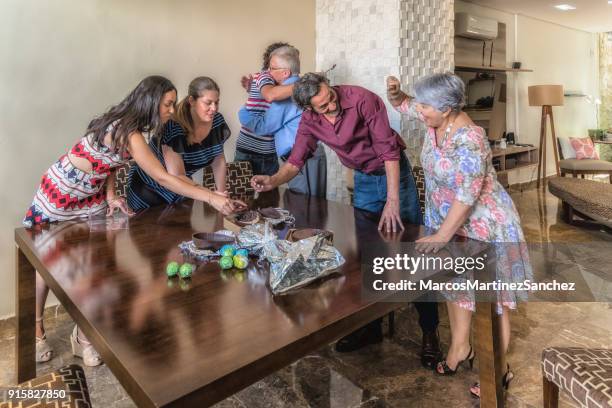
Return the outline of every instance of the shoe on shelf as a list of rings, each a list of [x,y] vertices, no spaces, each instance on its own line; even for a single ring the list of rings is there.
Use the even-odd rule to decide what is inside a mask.
[[[514,375],[512,371],[510,371],[510,367],[508,363],[507,365],[507,370],[505,374],[503,375],[502,380],[502,384],[504,391],[507,391],[509,387],[510,383],[513,379]],[[480,398],[480,384],[481,383],[477,382],[470,387],[470,394],[475,398]]]
[[[368,345],[380,343],[383,339],[382,328],[382,322],[380,318],[374,321],[346,336],[337,341],[335,346],[335,350],[342,353],[355,351]]]
[[[422,366],[426,368],[433,369],[435,368],[437,363],[442,360],[442,353],[440,348],[439,335],[437,329],[431,331],[423,331],[422,339],[421,360]]]
[[[36,362],[45,362],[50,361],[53,355],[53,350],[47,342],[46,339],[46,332],[41,337],[35,336],[36,354]],[[42,318],[37,318],[36,323],[42,322]]]
[[[91,367],[101,365],[102,361],[101,357],[91,344],[91,343],[83,339],[78,337],[78,327],[75,325],[72,333],[70,337],[72,348],[73,355],[82,358],[85,365]]]
[[[460,366],[467,362],[471,371],[473,368],[473,364],[475,356],[475,352],[474,354],[471,345],[468,354],[466,358],[458,362],[455,368],[451,369],[447,364],[446,360],[441,361],[437,363],[436,370],[435,370],[438,375],[455,375]]]

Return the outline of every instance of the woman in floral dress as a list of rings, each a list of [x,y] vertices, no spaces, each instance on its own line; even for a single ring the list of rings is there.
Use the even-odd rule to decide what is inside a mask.
[[[462,112],[465,91],[463,81],[452,73],[428,75],[415,84],[415,98],[410,97],[401,91],[399,81],[391,76],[387,81],[389,102],[400,112],[416,114],[428,127],[420,159],[424,171],[426,187],[425,226],[437,232],[417,241],[417,247],[425,252],[435,250],[450,240],[455,234],[472,239],[491,243],[496,257],[496,279],[505,282],[519,282],[531,277],[532,272],[518,214],[511,198],[498,181],[492,164],[490,147],[484,129],[475,125],[466,113]],[[445,292],[451,329],[451,344],[445,359],[437,364],[436,373],[443,375],[454,374],[459,366],[466,361],[472,366],[474,353],[469,341],[471,319],[475,306],[474,293],[469,291]],[[508,309],[516,309],[517,299],[525,295],[519,292],[499,291],[498,296],[498,312],[501,316],[500,335],[505,356],[510,338],[510,325]],[[479,384],[474,384],[470,390],[473,395],[480,396]],[[508,368],[504,381],[505,387],[513,375]]]

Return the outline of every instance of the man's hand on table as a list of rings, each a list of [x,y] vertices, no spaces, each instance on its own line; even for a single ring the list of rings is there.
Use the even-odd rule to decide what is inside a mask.
[[[403,223],[402,223],[400,215],[400,210],[399,199],[388,199],[385,205],[379,222],[378,229],[381,230],[385,230],[389,232],[397,232],[404,229]]]

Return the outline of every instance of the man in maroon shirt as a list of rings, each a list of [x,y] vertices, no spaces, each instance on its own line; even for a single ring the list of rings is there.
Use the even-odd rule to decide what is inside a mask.
[[[396,232],[403,228],[402,220],[414,224],[422,224],[422,218],[415,183],[407,157],[404,153],[405,145],[398,134],[390,127],[386,109],[382,99],[372,92],[362,87],[344,85],[331,87],[324,76],[309,72],[294,84],[293,98],[296,104],[304,110],[291,153],[287,161],[275,175],[255,175],[250,182],[256,191],[269,191],[297,176],[300,169],[317,148],[317,143],[321,141],[336,152],[342,164],[354,170],[354,186],[353,203],[354,207],[381,215],[378,229]],[[420,315],[420,322],[423,333],[423,346],[422,361],[425,366],[432,366],[440,356],[437,335],[438,316],[436,303],[415,303]],[[362,346],[382,341],[381,318],[339,341],[336,346],[337,351],[352,351]]]
[[[304,111],[297,133],[295,143],[286,164],[273,176],[253,176],[252,186],[258,191],[268,191],[292,179],[316,149],[318,140],[323,142],[336,152],[342,164],[356,171],[355,178],[354,205],[358,208],[381,214],[379,229],[396,232],[403,228],[402,220],[416,224],[422,223],[416,189],[407,159],[403,152],[405,145],[397,133],[390,127],[385,106],[381,98],[364,88],[356,86],[329,86],[324,76],[310,73],[303,76],[294,86],[294,100]],[[409,179],[405,186],[400,185],[400,164],[405,166],[405,172]]]

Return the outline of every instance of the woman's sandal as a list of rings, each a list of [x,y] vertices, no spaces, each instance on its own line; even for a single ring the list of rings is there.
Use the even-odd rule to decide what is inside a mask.
[[[502,380],[502,385],[504,389],[504,391],[507,391],[509,387],[510,383],[513,379],[514,378],[514,374],[510,371],[510,367],[508,363],[507,366],[507,370],[505,374],[503,375]],[[479,382],[475,382],[470,388],[470,394],[475,398],[480,398],[480,386]]]
[[[460,365],[461,366],[466,362],[468,362],[470,370],[474,369],[473,368],[473,364],[475,356],[475,352],[474,354],[471,345],[470,349],[466,358],[458,362],[456,368],[452,369],[447,365],[446,360],[437,363],[435,371],[438,375],[455,375],[457,371]]]
[[[88,366],[97,366],[103,363],[101,357],[91,344],[91,343],[78,337],[78,328],[76,324],[70,337],[72,348],[73,355],[77,356],[82,358],[85,365]]]
[[[35,336],[36,343],[35,341],[36,349],[36,362],[47,362],[52,359],[53,354],[53,350],[47,342],[46,339],[46,333],[41,337]],[[42,318],[37,318],[36,323],[42,322]]]

